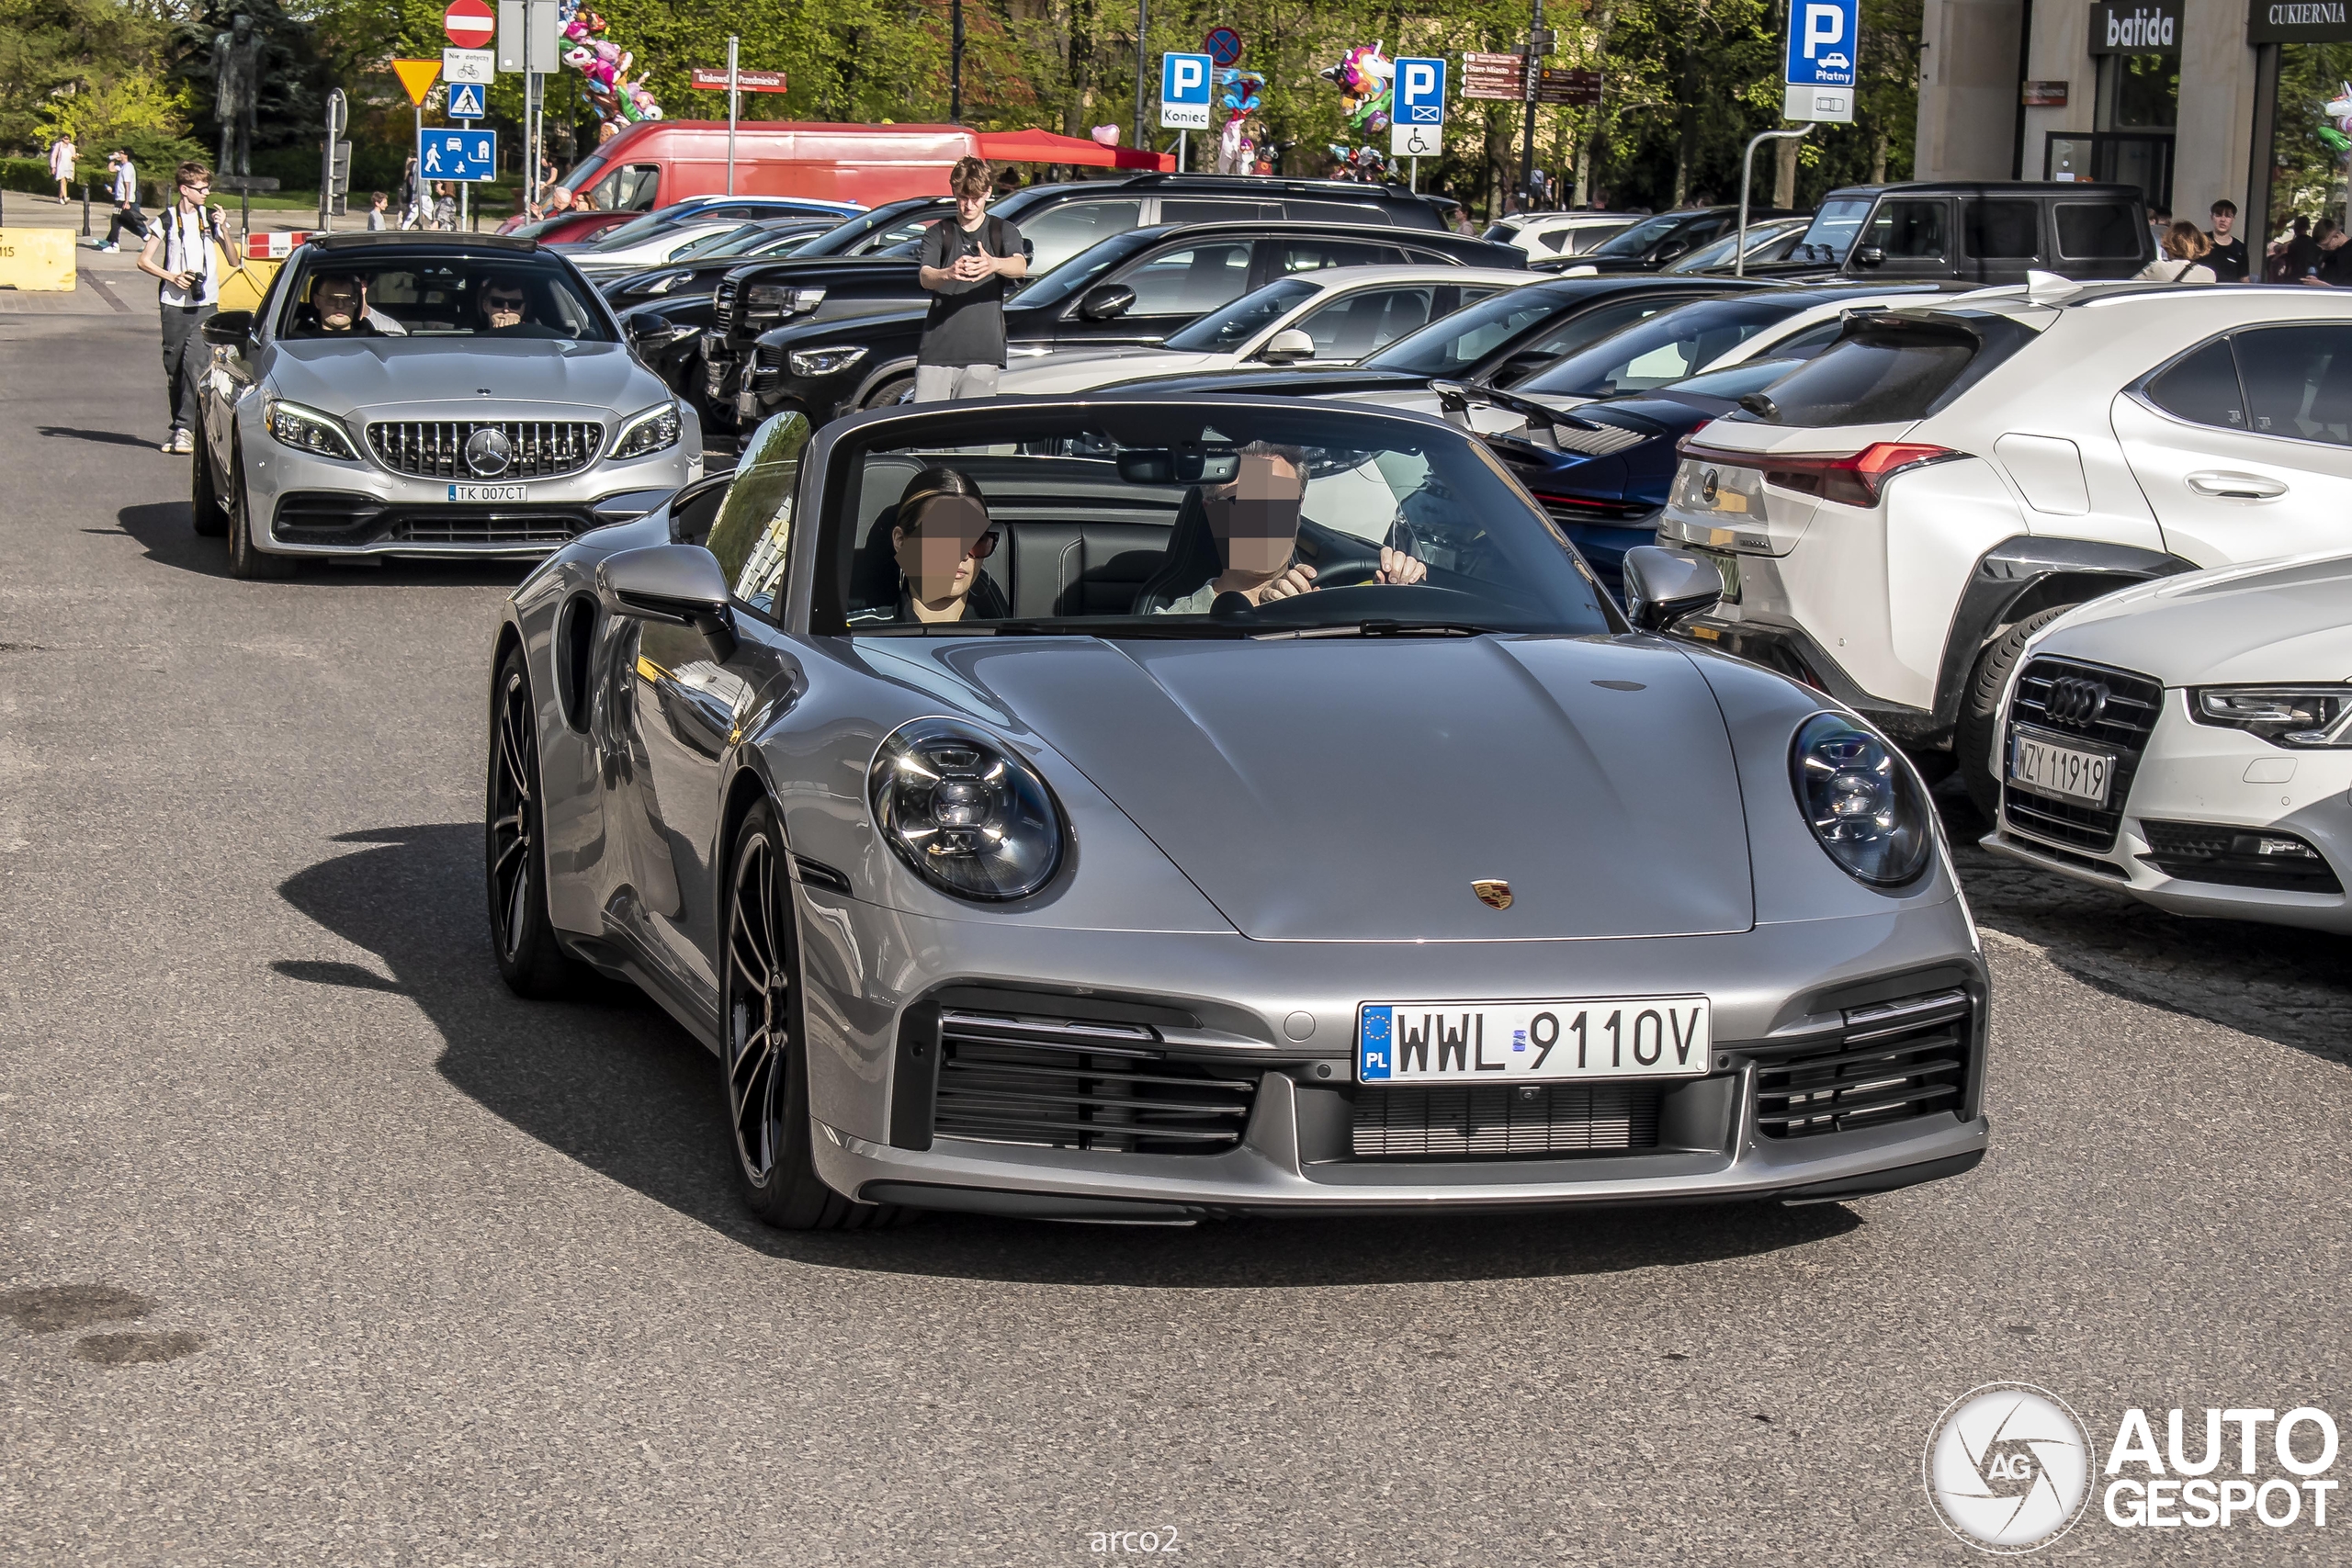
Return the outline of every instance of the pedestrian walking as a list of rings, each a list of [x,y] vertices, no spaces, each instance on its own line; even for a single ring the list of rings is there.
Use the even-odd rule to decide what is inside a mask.
[[[989,164],[977,156],[965,156],[955,164],[950,181],[957,209],[956,221],[935,223],[922,237],[919,282],[933,297],[919,346],[913,400],[926,402],[994,396],[1007,355],[1002,304],[1009,281],[1025,277],[1028,266],[1023,240],[1012,223],[986,214],[992,185]]]
[[[149,229],[140,207],[137,173],[134,162],[127,150],[119,150],[108,156],[114,209],[107,237],[94,248],[108,253],[119,252],[120,236],[127,231],[143,242],[149,238]]]
[[[441,183],[432,186],[435,196],[432,219],[429,227],[439,231],[455,231],[458,227],[458,202],[447,183]]]
[[[62,206],[68,201],[68,188],[75,174],[78,148],[70,133],[59,137],[50,149],[49,164],[51,176],[58,184],[58,201]]]
[[[225,231],[225,215],[218,206],[207,206],[211,176],[202,163],[181,163],[175,173],[176,200],[147,236],[139,268],[159,279],[163,357],[171,424],[162,450],[184,455],[194,452],[191,426],[195,404],[195,381],[206,360],[198,332],[204,320],[217,311],[221,254],[232,267],[243,265],[243,245]]]
[[[371,193],[366,225],[368,231],[381,231],[389,227],[388,197],[385,192],[378,191]]]

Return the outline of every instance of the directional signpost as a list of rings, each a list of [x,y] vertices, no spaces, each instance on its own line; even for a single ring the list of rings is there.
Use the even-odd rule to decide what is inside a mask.
[[[1210,129],[1213,61],[1209,54],[1169,52],[1162,56],[1160,127],[1180,130],[1179,172],[1185,170],[1189,130]]]
[[[1446,61],[1437,58],[1399,57],[1395,62],[1391,145],[1392,156],[1410,159],[1409,188],[1418,190],[1418,163],[1421,157],[1442,155],[1447,72]]]
[[[1784,118],[1793,121],[1851,123],[1853,117],[1859,0],[1792,0],[1786,54]]]

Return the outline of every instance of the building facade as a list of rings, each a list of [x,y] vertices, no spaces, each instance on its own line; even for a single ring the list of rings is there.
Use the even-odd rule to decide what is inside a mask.
[[[1916,172],[1920,179],[2110,179],[2140,186],[2148,203],[2202,221],[2215,199],[2237,203],[2245,233],[2259,236],[2275,229],[2274,217],[2316,206],[2341,216],[2345,209],[2343,153],[2330,140],[2324,101],[2337,96],[2336,71],[2352,72],[2352,0],[1925,0]]]

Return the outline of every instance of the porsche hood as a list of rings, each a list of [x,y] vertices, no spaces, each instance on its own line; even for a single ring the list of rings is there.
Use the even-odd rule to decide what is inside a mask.
[[[925,651],[984,694],[975,717],[998,705],[1104,791],[1245,935],[1263,941],[1479,941],[1679,935],[1738,931],[1753,925],[1754,901],[1744,809],[1724,725],[1709,687],[1689,659],[1671,649],[1565,637],[1444,639],[944,643]],[[1509,908],[1489,908],[1472,886],[1491,879],[1510,884]]]

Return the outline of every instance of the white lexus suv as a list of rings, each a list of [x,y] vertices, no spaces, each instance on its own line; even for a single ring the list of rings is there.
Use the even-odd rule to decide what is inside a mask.
[[[1712,560],[1726,584],[1723,604],[1679,625],[1684,633],[1793,674],[1865,714],[1926,764],[1956,755],[1988,816],[1997,793],[1990,768],[1998,702],[2029,637],[2067,608],[2138,581],[2211,566],[2338,547],[2352,540],[2352,290],[2074,283],[2040,274],[2030,285],[1849,315],[1838,342],[1686,439],[1658,538]]]

